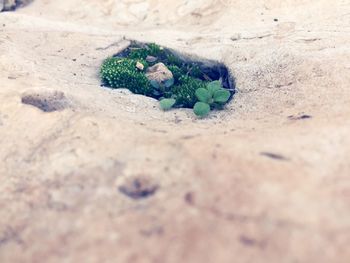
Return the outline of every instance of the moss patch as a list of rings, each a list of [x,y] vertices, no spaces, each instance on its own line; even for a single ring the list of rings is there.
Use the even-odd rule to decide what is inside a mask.
[[[142,64],[145,68],[147,65],[144,61],[140,60],[125,58],[116,58],[112,57],[105,60],[101,68],[101,77],[104,84],[112,88],[126,88],[133,92],[133,93],[146,95],[151,97],[153,88],[144,74],[136,67],[138,62]]]

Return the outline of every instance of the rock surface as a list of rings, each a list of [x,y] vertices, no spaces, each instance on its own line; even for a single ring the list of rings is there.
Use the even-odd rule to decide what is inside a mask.
[[[350,42],[350,1],[306,0],[263,0],[259,1],[231,0],[163,1],[38,0],[12,13],[0,13],[0,259],[1,263],[50,262],[183,262],[330,263],[350,263],[350,161]],[[158,102],[123,90],[110,90],[99,86],[98,71],[103,60],[121,50],[128,44],[124,37],[146,42],[156,42],[179,51],[225,62],[236,78],[237,94],[224,111],[215,112],[203,120],[196,119],[191,111],[185,109],[163,112],[158,109]],[[54,94],[55,90],[63,93],[70,106],[56,111],[46,112],[35,106],[22,103],[23,95]],[[147,14],[134,15],[137,10],[146,11],[147,2]],[[138,3],[140,8],[129,8]]]

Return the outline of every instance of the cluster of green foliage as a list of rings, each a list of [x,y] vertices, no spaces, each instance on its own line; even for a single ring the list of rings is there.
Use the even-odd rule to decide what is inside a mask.
[[[207,81],[198,63],[186,63],[170,51],[152,43],[147,45],[135,44],[131,45],[125,53],[123,57],[112,57],[105,60],[101,68],[100,74],[104,84],[112,88],[126,88],[135,93],[153,97],[160,100],[160,105],[163,110],[168,110],[175,107],[193,108],[195,114],[200,117],[204,117],[213,109],[222,109],[223,105],[229,100],[231,94],[228,90],[223,88],[220,81]],[[165,83],[164,87],[154,82],[148,80],[145,74],[146,68],[159,62],[164,63],[173,75],[173,79]],[[142,64],[144,68],[140,68],[138,63]],[[151,57],[153,61],[148,60]]]
[[[174,86],[171,90],[173,96],[176,100],[176,105],[180,106],[178,107],[192,108],[197,101],[196,95],[195,93],[197,89],[206,87],[205,86],[205,82],[199,79],[184,75],[179,78],[178,83],[178,84]]]
[[[137,46],[131,46],[129,52],[128,58],[135,59],[143,59],[143,60],[147,58],[147,56],[150,56],[159,58],[164,57],[165,53],[164,49],[158,45],[153,43],[151,43],[141,47],[136,45]]]
[[[143,72],[139,70],[136,66],[137,62],[140,62],[146,68],[148,64],[144,61],[140,61],[132,59],[126,58],[120,58],[112,57],[105,60],[101,68],[100,74],[104,84],[113,88],[126,88],[134,93],[148,96],[152,96],[153,89],[149,81]]]
[[[148,57],[146,56],[158,57],[164,54],[164,49],[159,46],[155,44],[151,43],[152,44],[149,44],[144,47],[130,47],[130,52],[128,57],[132,59],[145,59]]]
[[[188,89],[182,89],[180,85],[178,90],[181,90],[180,96],[174,92],[172,93],[174,94],[172,98],[165,98],[160,101],[161,108],[164,110],[168,110],[182,102],[186,102],[188,106],[192,107],[195,114],[200,117],[204,117],[209,114],[210,110],[217,109],[222,109],[223,107],[228,101],[231,95],[231,94],[228,90],[223,88],[220,81],[214,81],[205,83],[188,82],[191,84],[185,87]],[[194,81],[196,80],[190,77],[190,81]],[[192,97],[193,93],[195,98]]]
[[[172,73],[175,81],[178,82],[181,76],[183,76],[185,74],[184,71],[177,66],[175,65],[169,65],[168,68]]]
[[[213,81],[209,83],[208,83],[205,88],[201,88],[197,89],[195,93],[198,100],[194,106],[194,113],[198,116],[203,117],[207,115],[210,111],[212,109],[222,109],[223,105],[228,101],[231,95],[231,93],[226,89],[222,88],[221,82],[219,81]]]

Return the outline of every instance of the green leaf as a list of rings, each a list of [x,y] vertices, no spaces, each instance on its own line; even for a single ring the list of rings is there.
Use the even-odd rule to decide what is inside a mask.
[[[207,89],[203,88],[200,88],[196,90],[195,94],[199,101],[206,103],[209,102],[209,101],[211,97]]]
[[[222,87],[222,85],[220,81],[213,81],[207,84],[207,88],[209,92],[211,95],[212,97],[216,91],[221,89]]]
[[[160,87],[159,83],[155,80],[151,80],[150,83],[152,86],[153,87],[156,89],[159,89]]]
[[[210,112],[210,108],[209,104],[202,102],[198,102],[195,104],[193,109],[195,114],[200,117],[205,117]]]
[[[162,99],[160,102],[160,107],[164,110],[166,111],[167,110],[171,109],[174,105],[176,101],[176,100],[171,98],[169,99]]]
[[[164,84],[166,88],[170,88],[174,83],[174,78],[170,78],[172,79],[168,79],[167,82],[166,80]]]
[[[231,94],[230,93],[228,90],[222,88],[216,91],[215,92],[213,97],[215,102],[222,103],[226,103],[229,99]]]

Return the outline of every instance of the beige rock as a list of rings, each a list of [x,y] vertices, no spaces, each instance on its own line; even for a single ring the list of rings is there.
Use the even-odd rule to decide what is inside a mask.
[[[142,63],[138,62],[136,64],[136,68],[142,71],[143,69],[144,71],[144,65]]]
[[[157,60],[157,58],[153,56],[148,55],[146,58],[146,61],[150,63],[156,62]]]
[[[162,63],[158,63],[153,66],[148,68],[146,72],[146,77],[151,81],[155,81],[159,84],[165,83],[168,80],[173,79],[173,75],[171,71]]]
[[[127,6],[143,1],[60,0],[54,1],[37,0],[13,13],[0,13],[0,263],[43,262],[136,262],[194,263],[201,262],[229,263],[236,262],[273,263],[348,263],[350,256],[350,161],[350,73],[349,15],[350,7],[349,1],[307,0],[265,0],[149,1],[148,17],[132,16]],[[128,39],[157,43],[179,51],[224,62],[235,77],[237,92],[225,110],[214,112],[206,119],[197,120],[190,109],[177,109],[162,113],[156,100],[120,90],[111,90],[100,86],[98,71],[103,60],[125,48]],[[70,106],[49,113],[22,102],[22,95],[37,94],[61,102],[63,92]],[[146,198],[131,198],[141,196],[145,190]]]

